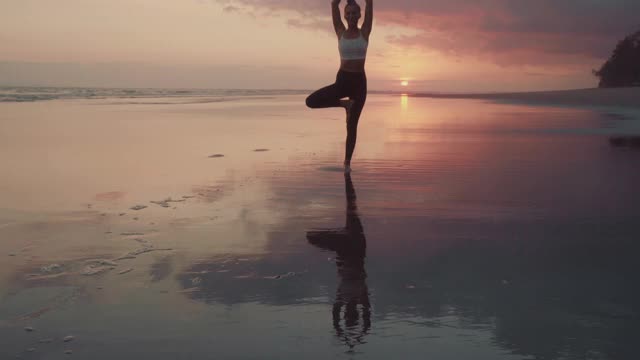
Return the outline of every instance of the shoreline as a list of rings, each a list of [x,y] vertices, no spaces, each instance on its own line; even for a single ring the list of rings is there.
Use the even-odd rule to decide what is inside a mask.
[[[514,102],[521,103],[544,105],[565,106],[622,107],[623,108],[640,110],[640,87],[627,87],[625,88],[597,88],[547,91],[509,93],[480,93],[458,94],[445,94],[421,93],[407,94],[411,97],[419,97],[452,99],[471,99]]]

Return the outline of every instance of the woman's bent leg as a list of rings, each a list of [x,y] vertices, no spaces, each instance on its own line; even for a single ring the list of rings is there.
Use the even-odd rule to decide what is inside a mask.
[[[306,98],[306,105],[311,108],[320,108],[337,107],[341,107],[340,99],[343,97],[339,88],[336,84],[333,84],[322,88],[316,91],[310,95]]]

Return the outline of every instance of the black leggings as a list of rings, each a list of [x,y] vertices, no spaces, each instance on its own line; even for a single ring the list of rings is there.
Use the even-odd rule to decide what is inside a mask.
[[[352,106],[351,111],[347,124],[347,135],[345,160],[350,162],[356,142],[358,121],[366,100],[367,94],[367,80],[364,72],[347,72],[340,69],[336,76],[336,80],[334,84],[324,87],[316,91],[307,97],[306,101],[306,105],[311,108],[317,108],[340,107],[340,99],[347,97],[354,101]]]
[[[317,108],[340,107],[339,100],[346,97],[354,101],[352,109],[352,113],[357,119],[366,101],[367,91],[367,80],[364,72],[347,72],[340,69],[336,76],[336,80],[334,84],[322,88],[316,91],[307,97],[306,102],[307,106],[311,108]]]

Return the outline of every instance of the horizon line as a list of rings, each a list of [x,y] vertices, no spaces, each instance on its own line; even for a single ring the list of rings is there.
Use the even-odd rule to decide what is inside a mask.
[[[135,90],[191,90],[232,91],[272,91],[295,92],[313,92],[314,89],[267,88],[234,88],[180,87],[131,87],[125,86],[121,87],[87,86],[62,86],[40,85],[0,85],[0,89],[13,88],[69,89],[93,89],[114,90],[118,89]],[[370,93],[415,96],[415,95],[450,96],[471,96],[494,95],[537,93],[552,92],[575,91],[594,90],[602,88],[596,87],[589,87],[585,88],[573,88],[559,89],[506,91],[500,90],[483,92],[473,91],[465,91],[461,92],[449,91],[417,90],[387,90],[371,89],[367,91]]]

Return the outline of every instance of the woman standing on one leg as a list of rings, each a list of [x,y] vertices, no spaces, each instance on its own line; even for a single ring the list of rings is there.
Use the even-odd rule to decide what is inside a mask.
[[[361,15],[361,9],[355,0],[348,0],[344,10],[344,17],[349,27],[345,27],[340,17],[339,0],[332,0],[331,5],[334,28],[338,38],[341,61],[341,65],[336,77],[335,83],[320,89],[308,96],[306,100],[307,106],[311,108],[344,107],[346,111],[347,133],[344,166],[345,172],[351,172],[350,164],[356,142],[358,121],[367,97],[367,82],[364,68],[367,49],[372,26],[373,12],[373,0],[366,0],[366,5],[364,21],[360,30],[357,25]],[[347,96],[350,100],[341,100]]]

